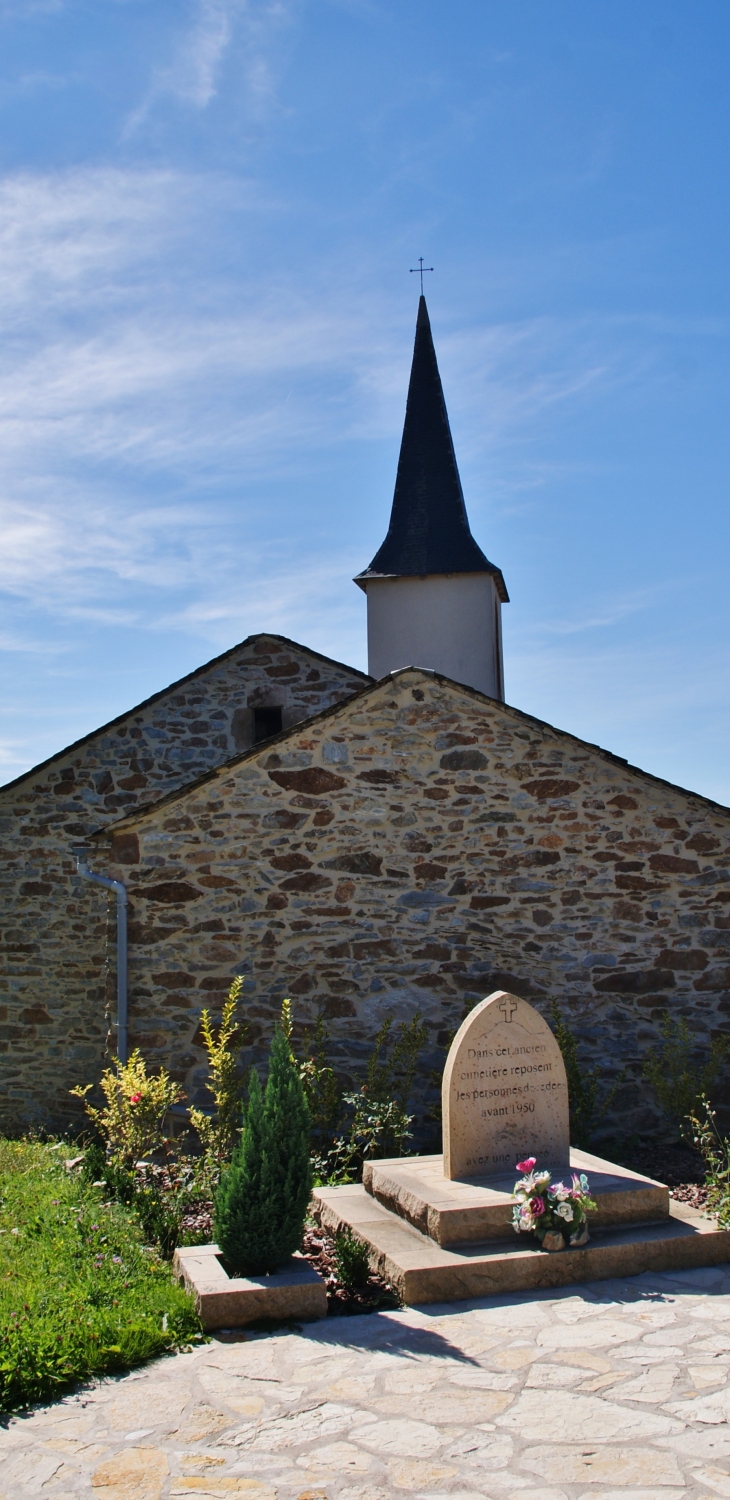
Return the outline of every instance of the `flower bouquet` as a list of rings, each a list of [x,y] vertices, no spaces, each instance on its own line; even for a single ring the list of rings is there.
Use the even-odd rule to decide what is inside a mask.
[[[517,1232],[533,1232],[547,1252],[565,1249],[567,1243],[575,1248],[588,1242],[587,1211],[597,1206],[590,1196],[588,1179],[585,1174],[572,1173],[572,1184],[567,1188],[563,1182],[551,1183],[551,1173],[544,1171],[535,1172],[536,1158],[529,1158],[517,1164],[516,1171],[526,1174],[514,1186],[513,1229]]]

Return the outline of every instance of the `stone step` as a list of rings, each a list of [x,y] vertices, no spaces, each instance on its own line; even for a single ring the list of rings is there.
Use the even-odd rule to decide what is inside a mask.
[[[440,1155],[368,1161],[363,1170],[363,1187],[385,1207],[443,1246],[500,1239],[513,1233],[511,1223],[516,1172],[465,1179],[446,1179],[443,1174],[443,1159]],[[588,1174],[591,1194],[599,1206],[590,1216],[590,1230],[665,1220],[669,1217],[669,1195],[667,1186],[583,1151],[571,1147],[569,1166],[553,1167],[553,1180],[570,1181],[570,1171]]]
[[[442,1246],[384,1207],[359,1184],[314,1190],[314,1211],[323,1228],[332,1233],[347,1228],[370,1247],[370,1267],[390,1282],[406,1304],[446,1302],[619,1277],[726,1263],[730,1258],[730,1231],[718,1229],[713,1219],[671,1201],[669,1216],[660,1223],[596,1231],[586,1247],[550,1254],[541,1250],[526,1236],[512,1236],[510,1241],[462,1245],[458,1250]]]

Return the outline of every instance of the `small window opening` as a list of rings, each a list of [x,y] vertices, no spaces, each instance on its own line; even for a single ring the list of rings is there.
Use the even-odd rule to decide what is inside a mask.
[[[264,707],[254,709],[254,744],[258,743],[269,738],[282,730],[282,707]]]

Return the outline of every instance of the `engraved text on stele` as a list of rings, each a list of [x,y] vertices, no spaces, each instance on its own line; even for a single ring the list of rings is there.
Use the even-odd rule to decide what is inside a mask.
[[[569,1165],[568,1091],[563,1060],[553,1033],[538,1012],[528,1002],[499,990],[477,1005],[462,1025],[451,1046],[443,1077],[443,1130],[444,1176],[450,1179],[509,1174],[524,1157],[536,1156],[540,1167],[563,1169]]]

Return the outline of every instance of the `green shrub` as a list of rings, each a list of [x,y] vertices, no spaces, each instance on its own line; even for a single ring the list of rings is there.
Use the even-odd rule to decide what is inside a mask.
[[[707,1097],[701,1094],[694,1110],[690,1113],[688,1135],[702,1156],[705,1168],[705,1182],[708,1189],[706,1204],[707,1210],[715,1215],[720,1227],[727,1228],[730,1223],[730,1141],[721,1135],[716,1124],[715,1114]]]
[[[556,1001],[551,1005],[552,1029],[561,1052],[566,1071],[569,1101],[570,1123],[570,1143],[580,1149],[588,1149],[599,1121],[607,1113],[624,1078],[623,1072],[607,1090],[602,1091],[602,1075],[600,1069],[586,1066],[579,1058],[577,1041],[574,1034],[563,1017]]]
[[[163,1260],[171,1260],[180,1241],[182,1222],[188,1200],[187,1194],[177,1183],[161,1185],[155,1180],[138,1185],[133,1201],[133,1207],[139,1219],[146,1243],[157,1245]]]
[[[198,1134],[203,1149],[197,1170],[198,1187],[203,1192],[211,1191],[217,1186],[222,1168],[230,1161],[240,1134],[242,1119],[242,1088],[237,1069],[238,1052],[246,1027],[241,1028],[235,1021],[235,1012],[243,984],[243,976],[237,976],[232,982],[223,1008],[220,1025],[215,1029],[207,1009],[202,1010],[200,1026],[208,1062],[208,1079],[205,1085],[215,1101],[215,1113],[212,1118],[194,1106],[189,1109],[191,1122]]]
[[[661,1020],[662,1044],[659,1052],[649,1052],[644,1065],[644,1076],[653,1089],[662,1112],[683,1138],[689,1142],[691,1138],[692,1126],[688,1123],[689,1117],[697,1115],[703,1097],[712,1093],[728,1053],[728,1039],[722,1034],[712,1040],[705,1064],[695,1060],[696,1044],[684,1016],[672,1016],[666,1011]]]
[[[92,1141],[85,1149],[81,1173],[83,1180],[91,1184],[102,1185],[109,1196],[119,1203],[129,1206],[134,1200],[137,1190],[137,1180],[135,1172],[119,1165],[108,1157],[103,1145],[98,1141]]]
[[[101,1080],[101,1088],[106,1100],[105,1107],[97,1108],[89,1103],[86,1097],[94,1085],[77,1086],[69,1092],[84,1101],[86,1113],[105,1145],[108,1161],[128,1171],[133,1171],[138,1161],[167,1146],[167,1139],[164,1133],[165,1118],[172,1106],[185,1098],[184,1092],[163,1068],[154,1076],[147,1075],[146,1064],[139,1049],[134,1049],[125,1065],[114,1059],[114,1067],[104,1071]]]
[[[365,1080],[359,1092],[344,1095],[344,1102],[354,1110],[347,1135],[336,1139],[329,1154],[323,1179],[331,1183],[350,1181],[361,1172],[364,1160],[405,1155],[412,1136],[410,1128],[413,1117],[408,1110],[418,1060],[427,1036],[427,1028],[417,1013],[409,1023],[401,1023],[393,1039],[393,1016],[385,1018],[376,1036],[367,1066]]]
[[[229,1166],[223,1173],[214,1204],[214,1231],[219,1247],[232,1270],[251,1275],[275,1271],[300,1245],[311,1191],[312,1177],[309,1155],[309,1115],[301,1080],[285,1033],[277,1025],[271,1047],[267,1085],[264,1095],[255,1069],[251,1073],[244,1129]]]
[[[342,1094],[333,1069],[327,1061],[327,1048],[329,1037],[321,1012],[312,1031],[305,1032],[302,1041],[303,1058],[299,1063],[299,1072],[310,1114],[312,1147],[317,1158],[330,1149],[339,1123],[342,1101]]]
[[[156,1254],[143,1248],[137,1218],[118,1204],[103,1202],[103,1194],[77,1174],[64,1171],[63,1160],[69,1147],[0,1139],[0,1410],[11,1411],[29,1403],[51,1399],[78,1380],[128,1368],[200,1336],[200,1326],[190,1297],[176,1285]]]
[[[369,1254],[367,1245],[357,1239],[349,1227],[335,1235],[335,1266],[338,1279],[348,1292],[357,1291],[367,1284],[369,1277]]]
[[[328,1033],[321,1013],[313,1030],[303,1033],[301,1060],[295,1054],[291,1000],[282,1003],[280,1026],[300,1078],[309,1111],[313,1177],[316,1185],[350,1182],[360,1173],[364,1159],[406,1154],[412,1116],[407,1112],[420,1053],[428,1033],[418,1014],[393,1032],[393,1016],[386,1017],[376,1035],[366,1067],[365,1078],[359,1091],[342,1095],[334,1070],[327,1060]],[[343,1133],[337,1133],[343,1104],[352,1112]]]

